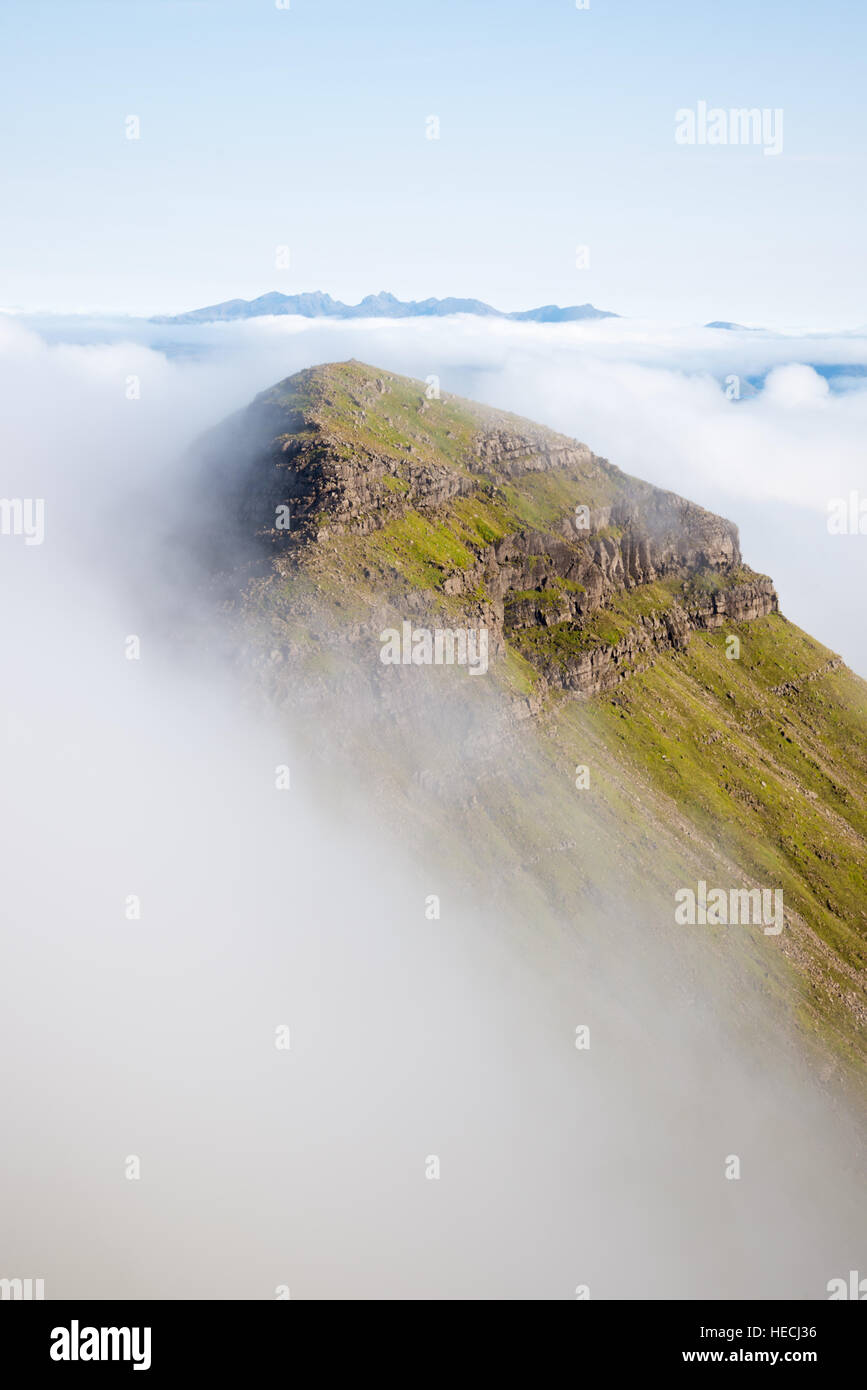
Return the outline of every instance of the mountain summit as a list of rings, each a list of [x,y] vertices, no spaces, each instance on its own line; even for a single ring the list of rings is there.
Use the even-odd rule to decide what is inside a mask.
[[[614,313],[597,309],[591,304],[563,307],[552,305],[509,313],[498,310],[480,300],[449,297],[443,299],[429,298],[422,301],[402,301],[386,291],[367,296],[355,305],[348,305],[320,291],[290,295],[272,291],[252,300],[234,299],[174,316],[158,316],[151,319],[152,323],[181,325],[218,321],[239,320],[271,315],[296,315],[309,318],[325,317],[342,319],[375,318],[436,317],[464,314],[521,321],[558,322],[619,317]]]
[[[487,627],[496,654],[520,653],[547,683],[589,695],[612,687],[658,650],[684,648],[693,629],[709,630],[774,613],[778,603],[772,582],[743,565],[736,526],[687,500],[629,477],[585,445],[513,415],[447,395],[433,398],[425,385],[351,361],[305,370],[261,394],[232,424],[240,452],[230,451],[240,516],[288,562],[313,563],[317,541],[363,536],[364,570],[384,594],[399,582],[466,605],[468,616]],[[358,585],[358,566],[342,578]]]

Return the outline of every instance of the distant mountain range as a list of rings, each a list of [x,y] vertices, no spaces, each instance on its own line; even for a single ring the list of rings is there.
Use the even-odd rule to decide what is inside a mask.
[[[479,300],[448,297],[444,299],[429,298],[422,301],[402,301],[387,292],[366,296],[358,305],[348,305],[320,291],[291,295],[273,291],[252,300],[235,299],[172,316],[155,316],[150,322],[161,324],[191,324],[218,321],[238,320],[271,315],[297,315],[309,318],[327,317],[343,319],[364,318],[442,317],[461,313],[519,321],[559,322],[620,317],[614,313],[596,308],[591,304],[563,307],[548,305],[528,310],[505,313]]]

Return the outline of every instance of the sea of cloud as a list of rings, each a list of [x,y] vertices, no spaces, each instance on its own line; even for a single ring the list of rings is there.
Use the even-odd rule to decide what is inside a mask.
[[[680,955],[575,957],[589,904],[568,902],[556,960],[542,950],[540,922],[519,921],[520,952],[492,911],[487,881],[457,881],[435,832],[420,857],[388,831],[368,787],[336,758],[332,796],[291,719],[253,711],[230,666],[178,643],[177,610],[187,609],[185,632],[219,624],[162,543],[201,530],[201,482],[183,461],[194,437],[272,382],[312,362],[357,356],[546,421],[581,437],[625,467],[714,504],[713,422],[730,431],[736,496],[784,522],[790,512],[821,533],[829,477],[849,482],[861,387],[824,393],[801,362],[775,359],[776,384],[736,405],[715,386],[715,373],[767,371],[752,339],[680,335],[706,357],[688,374],[661,335],[618,323],[559,329],[465,322],[329,324],[284,319],[172,332],[137,323],[34,326],[0,316],[0,444],[4,495],[46,499],[44,544],[2,536],[4,918],[0,932],[0,1046],[7,1061],[0,1090],[6,1132],[0,1278],[46,1278],[46,1296],[267,1297],[289,1285],[293,1297],[570,1297],[586,1283],[594,1296],[824,1296],[827,1280],[854,1268],[863,1245],[849,1126],[839,1133],[824,1101],[763,1051],[744,1056],[733,1028],[744,1003],[709,982],[695,1008],[685,1009]],[[321,730],[319,743],[342,752],[347,728],[377,712],[350,707]],[[810,565],[830,609],[840,598],[811,548],[792,557],[788,574]],[[647,902],[600,926],[647,940]],[[811,410],[827,422],[825,465],[801,446]],[[585,1057],[573,1047],[575,1023],[592,1022],[594,1045]],[[763,483],[734,446],[737,432],[755,462],[771,449]],[[431,891],[443,898],[442,920],[428,922],[421,905]],[[725,1180],[727,1154],[744,1156],[744,1182]],[[291,795],[275,789],[275,768],[292,766]],[[820,605],[808,626],[828,641]],[[426,1178],[430,1157],[442,1160],[441,1179]],[[139,659],[126,659],[131,635],[141,639]],[[780,456],[791,444],[790,492]],[[274,1046],[286,1026],[292,1047]]]
[[[776,580],[783,612],[867,676],[867,634],[861,599],[867,577],[867,535],[828,532],[829,505],[855,492],[867,503],[867,333],[780,333],[748,329],[718,329],[623,319],[567,324],[521,324],[475,318],[352,321],[273,318],[189,326],[155,325],[139,319],[19,318],[0,316],[0,365],[20,405],[69,390],[86,397],[113,381],[114,395],[103,393],[102,427],[112,431],[134,411],[135,435],[149,458],[153,431],[168,428],[175,442],[188,440],[269,385],[307,365],[352,357],[419,378],[438,377],[442,390],[463,394],[539,421],[582,440],[623,469],[726,514],[740,526],[746,562]],[[129,377],[139,378],[140,398],[127,400]]]

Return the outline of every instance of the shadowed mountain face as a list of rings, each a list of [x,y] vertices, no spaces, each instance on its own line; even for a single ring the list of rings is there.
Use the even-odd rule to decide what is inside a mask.
[[[448,297],[443,299],[431,298],[421,301],[402,301],[386,291],[366,296],[357,305],[348,305],[320,291],[290,295],[273,291],[252,300],[234,299],[178,315],[154,317],[151,321],[160,324],[187,324],[244,319],[273,315],[296,315],[309,318],[327,317],[343,319],[429,317],[440,317],[461,314],[508,319],[516,321],[561,322],[618,317],[609,311],[599,310],[590,304],[562,307],[553,304],[507,314],[475,299]]]
[[[672,493],[631,478],[583,444],[517,417],[440,393],[437,388],[352,361],[307,370],[273,387],[202,440],[198,448],[225,545],[210,548],[209,568],[239,618],[251,659],[276,699],[306,706],[311,739],[321,738],[332,704],[350,692],[363,718],[341,721],[341,750],[411,842],[424,846],[427,832],[451,836],[453,863],[472,875],[485,869],[492,895],[534,913],[542,902],[573,919],[576,905],[613,891],[646,906],[654,931],[684,950],[697,932],[732,970],[731,1010],[794,1021],[823,1075],[850,1076],[864,1057],[867,827],[867,687],[832,654],[781,616],[772,581],[744,564],[735,525]],[[777,931],[715,919],[675,922],[677,892],[701,884],[783,895]],[[464,731],[426,756],[417,752],[441,721]],[[451,639],[472,637],[477,680]],[[439,659],[432,633],[452,634]]]

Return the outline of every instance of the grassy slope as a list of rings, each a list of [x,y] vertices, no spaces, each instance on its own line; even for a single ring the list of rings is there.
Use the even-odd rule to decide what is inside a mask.
[[[593,702],[593,718],[606,740],[622,749],[653,784],[667,793],[702,831],[723,837],[731,855],[766,884],[783,887],[786,900],[843,960],[860,969],[867,965],[867,686],[844,667],[829,669],[833,654],[776,614],[734,629],[742,640],[739,660],[726,659],[724,632],[693,634],[687,652],[668,655],[618,688],[615,698]]]
[[[613,694],[585,702],[560,699],[547,731],[557,761],[597,762],[602,786],[596,800],[615,811],[619,833],[630,833],[636,861],[650,884],[673,891],[701,879],[724,888],[753,885],[783,889],[788,925],[780,940],[744,933],[744,952],[763,990],[794,1013],[806,1037],[820,1039],[839,1058],[862,1067],[867,1056],[867,896],[867,686],[819,644],[777,614],[734,629],[742,641],[739,661],[726,659],[724,632],[692,634],[687,652],[659,654],[650,668],[627,679]]]

